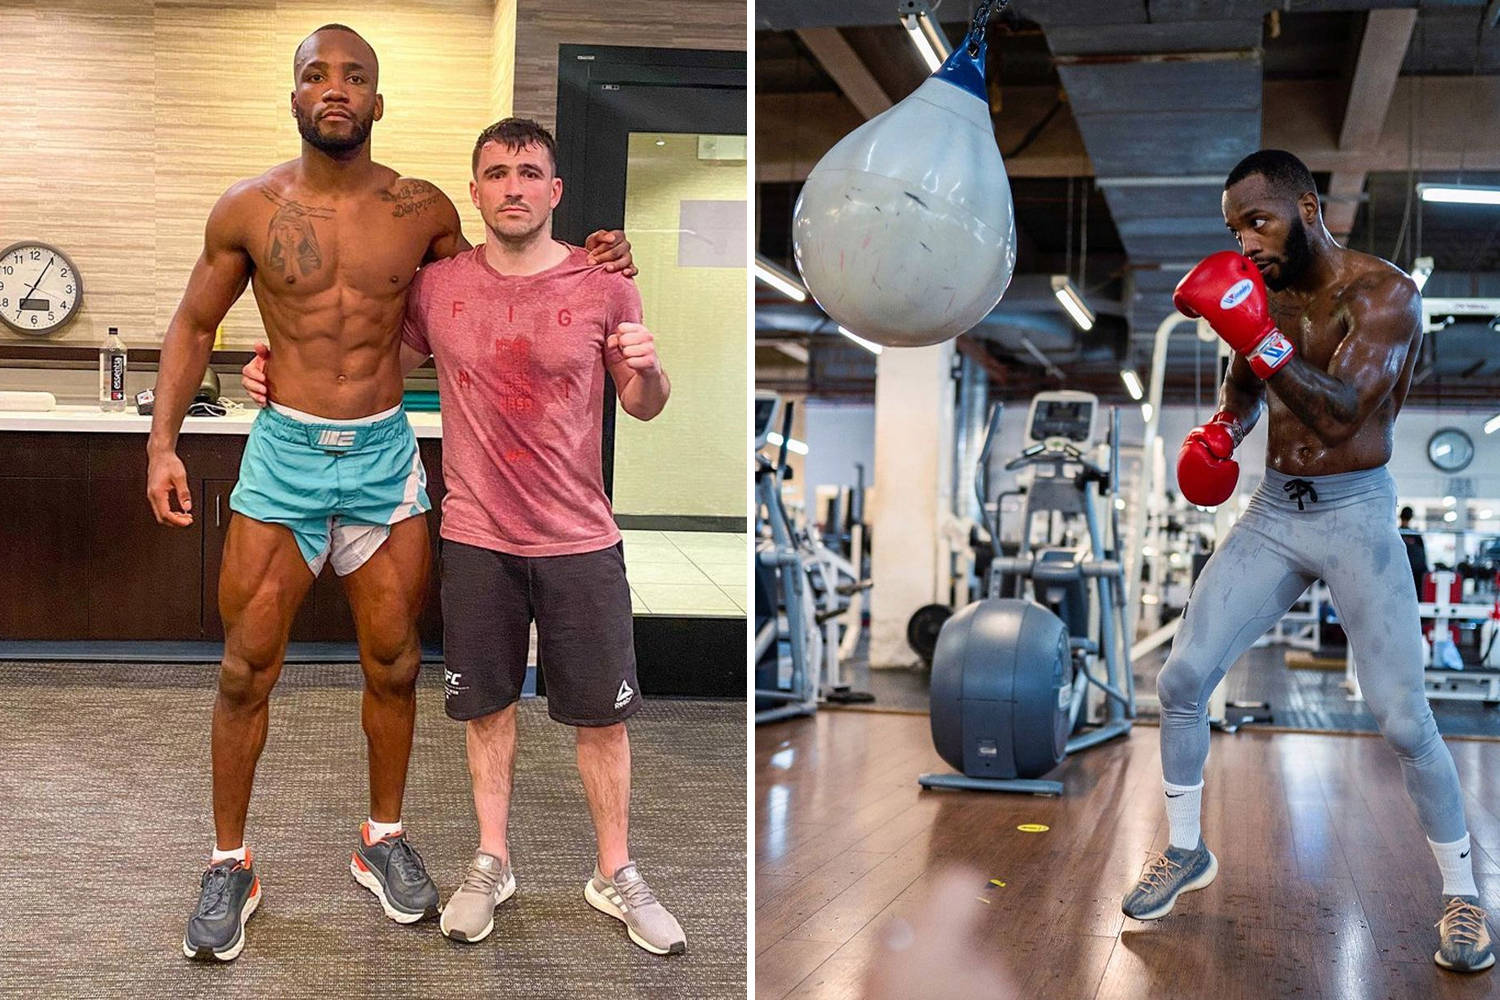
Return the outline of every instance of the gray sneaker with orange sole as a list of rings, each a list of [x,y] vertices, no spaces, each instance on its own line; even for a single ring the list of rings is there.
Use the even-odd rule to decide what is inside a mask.
[[[360,841],[351,857],[350,870],[355,880],[376,896],[387,916],[396,922],[410,924],[437,915],[439,911],[439,896],[420,856],[407,842],[404,831],[387,836],[373,843],[369,843],[367,824],[362,824]]]
[[[248,852],[245,860],[227,859],[210,865],[200,879],[200,897],[196,908],[188,923],[182,945],[183,954],[190,959],[232,961],[241,953],[245,944],[245,923],[256,910],[261,900],[260,887]]]

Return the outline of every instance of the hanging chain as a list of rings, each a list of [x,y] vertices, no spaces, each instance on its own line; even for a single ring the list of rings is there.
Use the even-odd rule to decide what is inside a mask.
[[[979,0],[971,24],[968,35],[968,53],[972,59],[978,56],[980,42],[982,38],[985,27],[992,18],[999,15],[1008,4],[1010,0]]]

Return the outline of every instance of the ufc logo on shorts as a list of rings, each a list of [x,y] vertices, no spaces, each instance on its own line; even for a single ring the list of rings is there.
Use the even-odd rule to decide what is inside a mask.
[[[325,447],[347,448],[353,445],[356,434],[353,430],[340,431],[328,429],[321,432],[318,441],[318,446]]]
[[[445,698],[450,697],[467,688],[461,687],[462,673],[448,670],[444,667]]]

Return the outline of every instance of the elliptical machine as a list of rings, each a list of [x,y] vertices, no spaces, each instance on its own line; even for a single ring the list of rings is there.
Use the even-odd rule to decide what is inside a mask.
[[[1092,394],[1054,390],[1033,397],[1027,419],[1028,445],[1005,469],[1031,468],[1035,475],[1025,495],[1018,553],[994,556],[985,597],[958,611],[942,625],[933,655],[930,693],[932,738],[939,755],[961,773],[920,775],[921,786],[1061,795],[1063,783],[1041,779],[1068,755],[1128,733],[1135,713],[1125,610],[1125,573],[1120,554],[1118,495],[1119,414],[1111,407],[1107,469],[1086,454],[1094,443],[1098,401]],[[974,484],[982,510],[987,509],[988,461],[1003,409],[998,402],[991,411]],[[1047,518],[1044,542],[1032,548],[1033,518]],[[1063,544],[1081,518],[1087,540]],[[998,502],[990,530],[998,550],[1001,516]],[[1095,504],[1096,493],[1106,503],[1108,533]],[[1091,686],[1103,695],[1089,712]]]
[[[817,525],[807,519],[795,520],[782,499],[781,488],[789,473],[787,458],[792,422],[792,407],[773,392],[757,391],[754,410],[756,515],[756,552],[754,574],[756,724],[813,713],[822,702],[853,703],[874,701],[873,696],[849,689],[840,654],[856,640],[857,596],[870,587],[870,581],[862,578],[857,565],[825,545]],[[775,461],[763,454],[779,416],[781,426]],[[863,546],[857,540],[853,555],[858,560]]]

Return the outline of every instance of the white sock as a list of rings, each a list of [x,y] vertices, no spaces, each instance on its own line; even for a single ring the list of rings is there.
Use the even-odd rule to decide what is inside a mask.
[[[1200,816],[1203,782],[1190,786],[1179,786],[1163,780],[1167,816],[1169,821],[1169,842],[1172,847],[1187,850],[1196,849],[1201,838]]]
[[[382,823],[368,818],[366,823],[369,843],[374,844],[385,837],[401,833],[403,829],[403,825],[400,819],[392,823]]]
[[[1440,844],[1427,839],[1442,875],[1443,886],[1442,893],[1445,898],[1456,895],[1475,896],[1479,895],[1473,875],[1470,838],[1468,834],[1455,842]]]
[[[216,844],[212,851],[210,863],[212,865],[228,859],[233,859],[243,863],[246,859],[247,855],[246,847],[242,844],[239,848],[227,851],[219,850]]]

